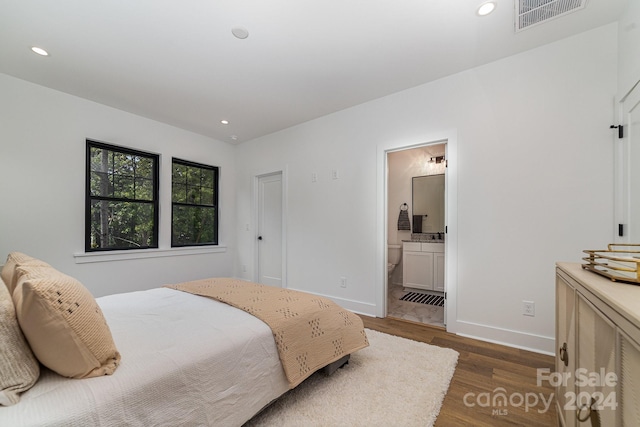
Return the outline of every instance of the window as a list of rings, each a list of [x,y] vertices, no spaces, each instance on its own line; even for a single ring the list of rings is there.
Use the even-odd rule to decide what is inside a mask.
[[[154,248],[158,248],[158,155],[146,153],[93,141],[87,140],[86,159],[86,214],[85,251],[91,251]]]
[[[172,166],[172,247],[200,245],[218,245],[218,179],[219,171],[217,167],[204,165],[173,158]]]

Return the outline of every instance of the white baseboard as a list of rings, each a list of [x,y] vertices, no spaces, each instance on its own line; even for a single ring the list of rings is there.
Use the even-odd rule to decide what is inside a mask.
[[[323,297],[331,300],[342,307],[346,309],[359,314],[366,315],[372,317],[376,317],[376,305],[371,303],[366,303],[358,301],[330,296],[322,294],[316,292],[312,292],[305,290],[301,292],[309,293]],[[298,290],[294,288],[290,288],[288,289]]]
[[[449,329],[459,335],[471,338],[503,345],[552,356],[555,356],[555,338],[523,332],[463,321],[457,321],[455,327]]]

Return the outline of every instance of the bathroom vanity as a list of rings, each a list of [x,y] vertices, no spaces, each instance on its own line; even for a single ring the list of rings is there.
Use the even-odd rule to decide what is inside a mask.
[[[435,291],[444,292],[444,243],[405,241],[403,244],[403,250],[402,254],[403,262],[403,286],[405,287]]]

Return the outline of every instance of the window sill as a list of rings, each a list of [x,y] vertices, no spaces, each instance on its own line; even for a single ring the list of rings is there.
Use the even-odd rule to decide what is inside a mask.
[[[126,260],[156,258],[217,253],[222,253],[226,252],[226,246],[217,245],[215,246],[206,246],[182,248],[168,248],[152,249],[132,250],[112,251],[81,253],[74,253],[75,264],[80,264]]]

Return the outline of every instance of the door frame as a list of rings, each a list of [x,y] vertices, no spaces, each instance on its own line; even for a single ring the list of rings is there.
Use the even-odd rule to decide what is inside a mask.
[[[445,318],[446,331],[457,333],[457,272],[458,268],[457,249],[458,234],[457,211],[458,192],[457,187],[458,160],[457,151],[457,130],[453,129],[420,137],[420,142],[412,141],[395,141],[384,144],[379,144],[377,148],[377,214],[376,265],[376,316],[383,318],[387,316],[387,297],[388,293],[387,272],[388,198],[388,166],[387,153],[395,151],[399,151],[429,145],[446,143],[446,156],[447,166],[445,194],[446,204],[446,225],[447,229],[445,249],[445,288],[447,295]]]
[[[617,101],[617,110],[616,115],[618,119],[618,125],[623,126],[623,138],[618,138],[618,132],[613,132],[614,144],[614,178],[615,182],[614,187],[614,232],[613,234],[615,243],[634,243],[631,239],[631,232],[634,231],[634,236],[640,235],[640,231],[632,229],[630,222],[632,205],[631,198],[631,166],[630,159],[632,147],[631,144],[631,125],[629,122],[629,114],[640,107],[640,80],[638,80],[628,92]],[[623,236],[618,236],[618,224],[624,224],[624,230]],[[635,140],[640,139],[640,136],[634,135]]]
[[[288,204],[287,189],[287,171],[284,167],[283,169],[276,170],[254,174],[252,177],[252,205],[251,209],[252,213],[253,247],[253,281],[258,283],[259,277],[259,247],[258,243],[259,209],[259,182],[260,178],[278,174],[281,174],[282,196],[282,210],[281,247],[282,252],[281,256],[282,264],[282,288],[288,288],[287,271],[287,208]]]

